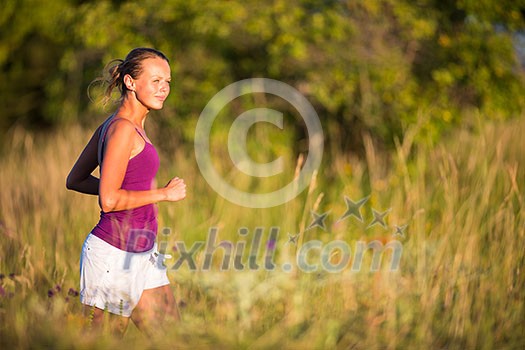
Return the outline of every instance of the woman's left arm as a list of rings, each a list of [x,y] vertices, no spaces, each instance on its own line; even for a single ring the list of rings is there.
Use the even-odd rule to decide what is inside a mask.
[[[67,189],[76,191],[84,194],[97,195],[99,194],[99,179],[90,174],[98,167],[98,144],[101,125],[95,132],[75,163],[68,176],[66,182]]]

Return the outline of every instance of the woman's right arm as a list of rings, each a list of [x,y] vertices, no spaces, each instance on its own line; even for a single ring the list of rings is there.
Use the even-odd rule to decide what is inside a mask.
[[[133,148],[134,138],[138,137],[134,126],[130,121],[123,119],[119,119],[114,121],[108,129],[107,135],[105,140],[106,144],[104,152],[99,190],[99,200],[101,208],[104,212],[117,211],[136,208],[145,205],[155,203],[162,201],[178,201],[186,198],[186,186],[183,180],[178,178],[172,179],[164,188],[152,188],[149,190],[127,190],[122,188],[122,184]]]
[[[95,195],[99,195],[99,179],[90,174],[98,167],[98,145],[100,130],[102,126],[100,126],[95,132],[75,163],[68,176],[66,182],[67,189],[87,194]]]

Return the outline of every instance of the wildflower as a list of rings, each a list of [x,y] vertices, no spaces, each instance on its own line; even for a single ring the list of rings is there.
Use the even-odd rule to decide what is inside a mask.
[[[56,285],[55,288],[56,291],[59,292],[61,291],[61,289],[60,285]]]
[[[53,289],[49,289],[48,292],[48,296],[49,298],[53,297],[55,293],[54,293]]]
[[[6,294],[6,292],[4,288],[0,285],[0,297],[4,297]]]
[[[273,250],[275,249],[276,241],[277,240],[270,239],[269,241],[268,239],[267,246],[268,250]]]
[[[16,273],[10,273],[9,276],[10,279],[14,279],[16,275],[14,274]]]
[[[69,288],[68,295],[70,296],[77,297],[79,294],[79,292],[72,288]]]

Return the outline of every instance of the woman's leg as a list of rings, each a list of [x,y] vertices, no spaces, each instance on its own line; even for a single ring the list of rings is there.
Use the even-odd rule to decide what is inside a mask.
[[[132,314],[131,318],[137,327],[142,331],[149,335],[153,335],[156,331],[161,329],[166,323],[168,323],[180,320],[177,304],[172,291],[170,285],[165,285],[160,287],[144,290],[139,301]]]
[[[108,311],[104,310],[84,304],[83,307],[83,315],[89,319],[89,328],[94,330],[108,332],[108,331],[117,336],[123,337],[129,323],[129,317],[121,316],[109,313]]]

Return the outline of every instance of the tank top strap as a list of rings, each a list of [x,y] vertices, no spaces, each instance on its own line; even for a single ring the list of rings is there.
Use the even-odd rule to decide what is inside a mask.
[[[102,164],[106,135],[107,137],[107,132],[109,128],[112,123],[121,118],[114,118],[114,114],[113,114],[105,120],[100,131],[98,146],[98,155],[97,153],[99,166]],[[139,131],[139,129],[135,127],[136,131],[145,142],[146,144],[150,144],[143,134]]]
[[[103,122],[102,127],[100,131],[98,145],[98,153],[97,155],[99,166],[102,164],[103,152],[104,150],[105,140],[109,126],[117,119],[114,118],[115,114],[112,114]]]
[[[146,143],[149,143],[147,139],[145,137],[139,130],[136,126],[135,129],[137,132]]]

